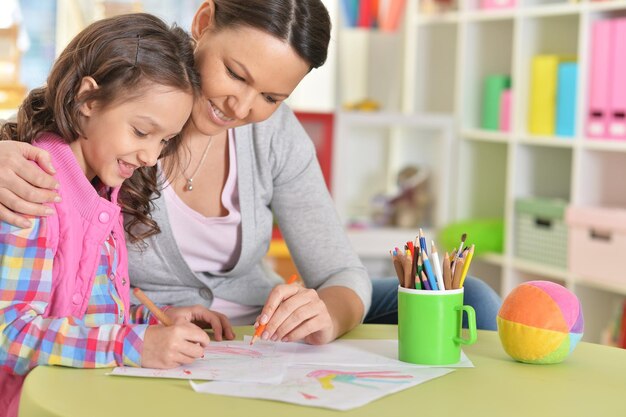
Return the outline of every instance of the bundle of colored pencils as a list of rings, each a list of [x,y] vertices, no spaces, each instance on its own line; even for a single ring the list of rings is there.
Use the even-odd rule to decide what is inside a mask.
[[[429,254],[425,237],[421,228],[415,242],[407,241],[403,249],[397,247],[390,251],[391,259],[401,287],[413,289],[436,290],[448,290],[462,288],[474,253],[474,245],[466,246],[467,234],[462,235],[459,249],[454,248],[451,257],[447,251],[441,263],[435,242],[431,240],[431,249]]]

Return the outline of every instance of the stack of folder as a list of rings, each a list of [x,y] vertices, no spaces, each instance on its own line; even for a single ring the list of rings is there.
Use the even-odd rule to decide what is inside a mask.
[[[532,59],[528,127],[530,134],[539,135],[571,137],[575,135],[575,115],[577,91],[577,80],[578,64],[570,57],[555,55],[537,55]]]
[[[586,133],[588,137],[626,140],[626,18],[599,20],[593,23],[592,32],[589,89],[589,101],[587,110]]]
[[[511,76],[498,74],[486,76],[484,83],[481,119],[481,129],[494,130],[510,131],[511,105]]]

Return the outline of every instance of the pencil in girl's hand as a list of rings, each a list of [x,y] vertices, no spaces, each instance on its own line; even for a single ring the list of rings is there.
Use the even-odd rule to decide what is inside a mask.
[[[250,340],[250,345],[253,345],[257,339],[261,336],[266,327],[266,324],[259,324],[259,325],[256,329],[251,341]],[[287,280],[286,284],[292,284],[297,281],[298,277],[297,274],[294,274]]]
[[[165,313],[149,299],[141,289],[137,287],[133,288],[133,293],[136,297],[163,325],[168,326],[174,325],[169,317],[165,315]]]

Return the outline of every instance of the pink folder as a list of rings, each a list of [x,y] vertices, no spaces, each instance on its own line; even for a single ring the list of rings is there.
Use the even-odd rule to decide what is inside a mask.
[[[516,3],[516,0],[482,0],[481,2],[481,6],[479,6],[483,9],[497,9],[510,8],[515,7]]]
[[[512,102],[512,94],[510,88],[502,92],[500,100],[500,107],[499,130],[506,132],[511,132],[511,124]]]
[[[590,72],[589,105],[587,119],[587,136],[597,138],[603,138],[608,137],[609,103],[609,83],[611,72],[611,45],[613,24],[611,20],[599,20],[594,22],[592,30]]]
[[[610,103],[609,107],[610,111],[608,129],[608,136],[615,139],[626,140],[626,18],[613,19],[612,60],[613,64],[612,69],[612,81],[610,84]]]

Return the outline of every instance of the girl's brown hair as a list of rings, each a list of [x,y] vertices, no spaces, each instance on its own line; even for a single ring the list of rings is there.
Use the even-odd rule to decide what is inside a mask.
[[[148,14],[138,13],[118,16],[94,22],[76,36],[56,60],[44,86],[31,91],[19,109],[16,123],[8,123],[3,126],[0,135],[2,140],[16,140],[31,143],[43,131],[56,133],[70,143],[82,136],[80,106],[89,101],[95,101],[102,109],[140,96],[151,83],[159,84],[195,94],[199,92],[199,76],[194,68],[193,41],[185,31],[175,26],[169,28],[161,19]],[[144,167],[135,170],[133,177],[123,183],[118,201],[127,217],[125,227],[131,242],[135,242],[159,232],[159,227],[149,214],[152,208],[151,197],[156,199],[160,195],[154,167]],[[78,96],[81,80],[87,76],[91,77],[98,83],[98,88]],[[181,140],[180,136],[170,140],[162,155],[173,154]]]

